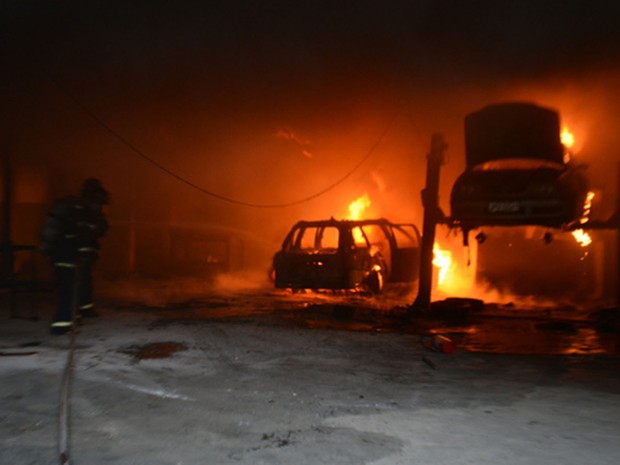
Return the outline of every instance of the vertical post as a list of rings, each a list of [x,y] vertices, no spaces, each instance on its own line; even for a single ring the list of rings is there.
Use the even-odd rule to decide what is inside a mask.
[[[616,199],[616,207],[614,216],[615,220],[613,226],[616,230],[616,287],[615,292],[616,300],[616,304],[620,309],[620,161],[617,167]]]
[[[4,188],[3,190],[2,203],[4,208],[2,210],[2,252],[10,256],[11,246],[11,209],[12,201],[11,197],[13,180],[12,179],[12,174],[11,159],[9,153],[5,152],[3,159],[3,176],[2,183]],[[5,259],[3,272],[8,272],[11,260]],[[12,266],[9,271],[13,271]]]
[[[431,139],[431,148],[427,158],[426,184],[422,192],[422,202],[424,210],[423,223],[423,229],[420,256],[420,271],[418,295],[411,307],[427,310],[430,306],[433,268],[433,250],[435,239],[436,225],[440,219],[439,198],[439,190],[440,168],[444,161],[444,155],[447,145],[442,135],[434,134]]]
[[[137,199],[137,193],[134,185],[131,192],[131,201],[130,203],[128,231],[127,252],[126,272],[131,275],[136,271],[136,215],[135,211]]]
[[[10,316],[15,318],[14,290],[14,264],[13,245],[11,241],[12,189],[12,170],[11,157],[8,148],[5,148],[3,163],[3,198],[2,241],[1,250],[3,258],[4,266],[2,273],[9,291],[9,296]]]

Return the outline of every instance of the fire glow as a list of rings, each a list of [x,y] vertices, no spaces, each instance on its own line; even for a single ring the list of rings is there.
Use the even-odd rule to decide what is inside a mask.
[[[471,297],[479,297],[483,291],[477,287],[475,278],[476,274],[477,243],[471,244],[469,248],[463,248],[460,238],[456,235],[449,235],[442,238],[441,242],[436,241],[433,248],[433,258],[432,262],[434,269],[434,281],[436,281],[433,292],[434,300],[457,295]]]
[[[570,149],[574,147],[576,139],[573,133],[569,130],[567,126],[564,126],[560,135],[561,142],[567,151],[565,158],[566,162],[570,161]],[[582,247],[587,247],[593,242],[590,234],[583,229],[576,229],[571,233],[578,244]],[[592,206],[592,202],[595,194],[589,191],[584,202],[582,217],[580,219],[580,224],[584,224],[588,222]]]
[[[349,214],[348,215],[349,220],[361,220],[365,211],[372,203],[367,193],[364,194],[353,201],[349,204],[348,209]],[[355,242],[362,242],[363,238],[362,233],[359,229],[355,228],[353,231]]]
[[[568,163],[571,161],[572,149],[575,143],[575,137],[573,133],[568,129],[565,125],[560,134],[560,138],[561,142],[564,147],[564,163]]]
[[[438,285],[442,285],[444,283],[452,265],[452,253],[448,250],[442,250],[436,242],[433,249],[433,259],[432,263],[438,270]]]
[[[592,239],[589,233],[588,233],[583,229],[578,229],[571,232],[576,241],[583,247],[587,247],[592,243]],[[583,215],[579,223],[584,224],[588,222],[592,206],[592,202],[596,194],[590,191],[587,195],[584,204]]]
[[[582,229],[580,229],[573,231],[572,234],[575,239],[579,244],[580,246],[585,247],[589,246],[592,242],[592,239],[590,235]]]
[[[561,142],[567,150],[573,147],[575,143],[575,138],[573,133],[565,126],[562,131],[560,135]]]
[[[349,214],[348,218],[352,220],[360,220],[364,212],[372,203],[367,193],[364,194],[349,204],[348,209]]]

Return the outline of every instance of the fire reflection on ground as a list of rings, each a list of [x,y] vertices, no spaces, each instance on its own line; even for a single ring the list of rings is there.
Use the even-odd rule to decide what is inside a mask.
[[[440,334],[448,337],[461,349],[474,352],[521,354],[617,354],[620,350],[620,334],[616,331],[601,331],[596,328],[597,321],[592,319],[588,310],[562,307],[554,308],[518,308],[511,305],[485,305],[480,309],[462,307],[462,302],[452,306],[442,306],[435,310],[410,315],[406,307],[395,307],[390,309],[374,308],[370,305],[360,305],[337,299],[335,303],[310,304],[302,310],[285,315],[287,319],[307,327],[340,330],[407,333],[423,336],[427,334]]]
[[[369,297],[357,294],[305,292],[295,293],[270,289],[254,289],[226,294],[215,294],[180,303],[149,307],[137,303],[129,306],[139,310],[158,311],[162,324],[218,319],[250,319],[258,324],[275,324],[294,325],[303,328],[342,331],[390,332],[420,336],[420,340],[430,334],[440,334],[449,338],[456,344],[458,350],[493,353],[514,354],[574,355],[611,355],[620,353],[620,335],[617,310],[612,309],[612,324],[603,327],[592,308],[588,309],[565,306],[520,307],[512,304],[491,304],[465,305],[467,299],[451,299],[435,302],[430,310],[411,312],[407,305],[412,301],[407,295]],[[127,303],[119,306],[127,308]]]

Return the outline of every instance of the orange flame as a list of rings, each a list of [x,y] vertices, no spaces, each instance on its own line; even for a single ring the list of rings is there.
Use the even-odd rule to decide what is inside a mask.
[[[372,203],[367,193],[366,193],[361,196],[349,204],[348,208],[349,214],[349,219],[353,220],[357,220],[361,219],[364,212]]]
[[[347,219],[354,220],[361,220],[364,212],[372,203],[367,193],[365,193],[349,204],[348,209],[349,214]],[[362,232],[357,228],[353,230],[354,238],[355,242],[361,242],[363,238]]]
[[[566,165],[571,161],[572,153],[572,149],[575,143],[575,137],[573,133],[568,129],[565,125],[560,134],[560,138],[561,142],[564,147],[564,153],[563,160]]]
[[[592,207],[592,203],[595,196],[594,192],[591,191],[587,193],[584,203],[583,215],[580,221],[582,224],[587,222],[589,220],[589,216],[591,212]]]
[[[572,235],[581,247],[585,247],[589,246],[592,242],[590,234],[583,229],[578,229],[573,231],[572,230]],[[589,191],[584,202],[583,213],[582,217],[580,219],[580,223],[584,224],[588,222],[590,213],[592,208],[592,202],[595,196],[595,193]]]
[[[592,238],[591,237],[587,232],[582,229],[578,229],[571,232],[573,236],[577,242],[581,247],[585,247],[589,246],[592,242]]]
[[[567,126],[564,126],[560,135],[561,141],[564,146],[567,150],[565,157],[566,162],[570,161],[570,152],[567,151],[575,145],[575,135],[569,130]],[[587,247],[592,243],[592,239],[589,233],[582,229],[573,230],[572,232],[573,237],[581,247]],[[583,208],[583,214],[579,221],[582,225],[588,222],[592,206],[592,202],[595,195],[592,191],[587,193]]]
[[[433,299],[440,299],[449,296],[478,297],[483,290],[476,285],[477,256],[478,246],[476,240],[467,248],[463,247],[460,236],[454,235],[448,235],[435,242],[433,249],[434,255],[432,261],[435,273],[435,285],[433,289]]]
[[[433,249],[433,259],[432,264],[439,270],[438,275],[438,285],[442,285],[445,281],[452,264],[452,253],[448,250],[442,250],[436,242]]]
[[[573,147],[575,143],[575,137],[573,133],[567,128],[569,127],[564,126],[560,135],[561,142],[564,146],[565,148],[569,149]]]

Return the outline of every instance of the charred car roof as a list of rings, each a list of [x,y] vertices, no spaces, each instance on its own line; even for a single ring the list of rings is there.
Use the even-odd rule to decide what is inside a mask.
[[[305,221],[307,220],[298,221],[294,226],[294,228],[301,226],[327,226],[331,225],[335,226],[342,225],[358,226],[371,225],[391,225],[395,224],[386,219],[382,218],[375,219],[357,220],[351,220],[345,219],[339,220],[332,217],[332,218],[325,220],[319,220]]]

